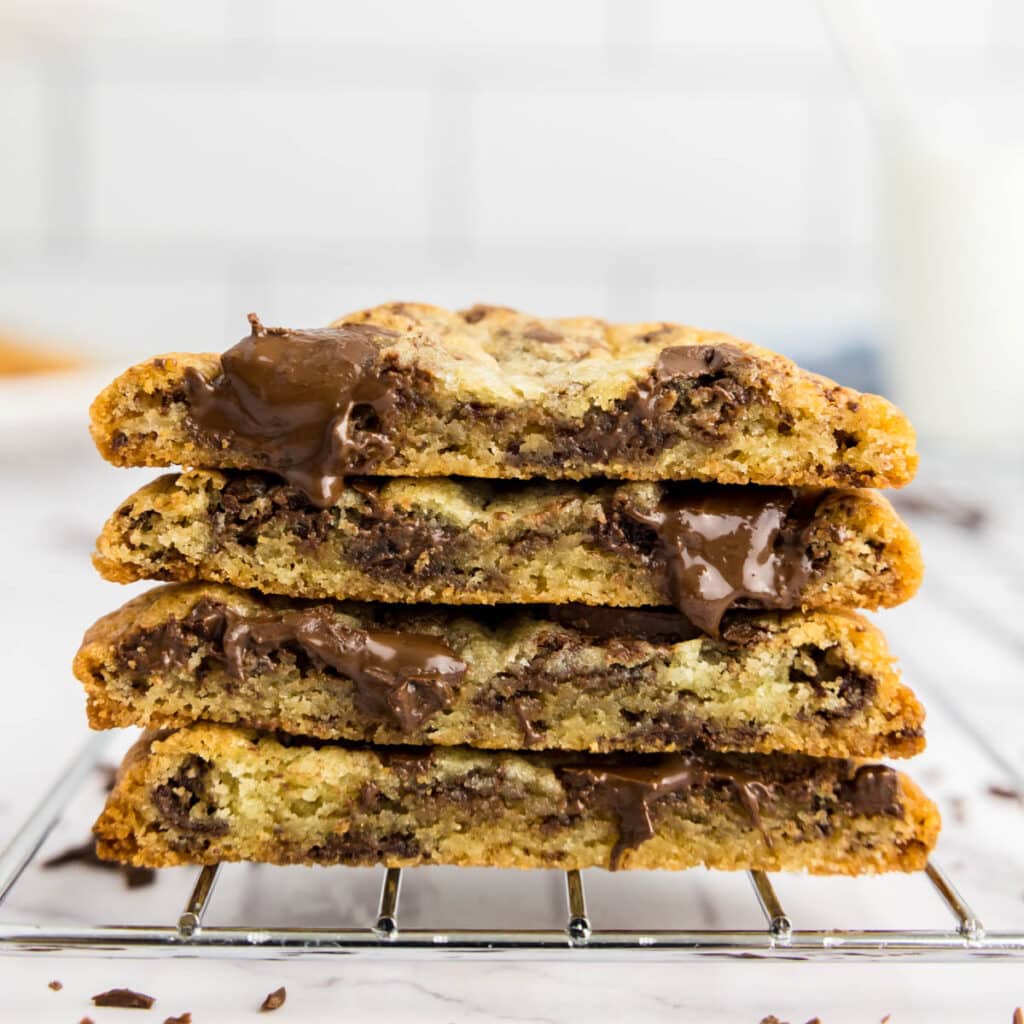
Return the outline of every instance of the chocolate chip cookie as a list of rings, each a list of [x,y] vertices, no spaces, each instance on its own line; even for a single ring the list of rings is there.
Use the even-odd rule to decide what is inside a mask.
[[[824,613],[729,613],[718,639],[708,638],[673,610],[627,610],[579,606],[470,608],[319,603],[265,597],[212,583],[157,587],[99,621],[87,634],[74,666],[87,691],[89,720],[93,728],[183,726],[202,720],[315,737],[392,744],[468,745],[476,748],[652,751],[709,748],[750,752],[790,751],[823,756],[910,756],[923,749],[923,709],[899,679],[881,633],[857,615]]]
[[[544,319],[498,307],[477,306],[457,313],[423,304],[393,303],[343,317],[327,328],[312,331],[265,327],[252,314],[250,335],[222,355],[170,353],[132,367],[102,392],[92,407],[92,433],[103,456],[117,465],[173,465],[270,470],[281,475],[322,508],[337,502],[348,474],[574,479],[697,480],[791,486],[901,486],[911,480],[917,464],[912,427],[895,407],[878,396],[862,394],[803,370],[777,354],[730,337],[669,323],[611,324],[592,318]]]
[[[246,860],[285,864],[409,865],[436,864],[530,868],[690,868],[800,870],[818,874],[857,874],[922,868],[938,834],[938,812],[909,779],[887,767],[789,755],[682,754],[617,756],[489,752],[455,748],[362,748],[298,740],[213,725],[197,725],[166,735],[145,735],[128,756],[95,830],[101,855],[153,867]]]

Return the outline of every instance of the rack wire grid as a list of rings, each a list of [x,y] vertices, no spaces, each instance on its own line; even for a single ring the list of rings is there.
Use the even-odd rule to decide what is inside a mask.
[[[766,926],[759,930],[602,929],[588,915],[583,879],[578,871],[565,872],[565,926],[561,929],[402,929],[398,910],[404,870],[393,868],[385,870],[376,917],[362,928],[222,927],[204,925],[221,867],[203,866],[177,921],[163,924],[56,927],[0,922],[0,954],[26,953],[196,957],[213,956],[267,959],[340,955],[385,958],[470,958],[499,955],[515,959],[570,960],[624,960],[640,955],[657,960],[682,960],[711,956],[825,960],[913,958],[929,961],[1024,959],[1024,931],[988,931],[954,884],[934,862],[917,879],[929,884],[951,914],[955,925],[946,930],[901,928],[888,930],[800,930],[787,914],[767,874],[758,870],[747,872]],[[96,736],[85,744],[0,856],[0,906],[6,900],[85,781],[98,766],[106,737]]]

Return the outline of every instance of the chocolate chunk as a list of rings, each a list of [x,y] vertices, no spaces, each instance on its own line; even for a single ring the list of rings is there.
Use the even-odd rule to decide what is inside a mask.
[[[812,570],[807,535],[822,497],[820,492],[803,492],[788,488],[699,485],[686,485],[668,490],[653,511],[627,501],[625,511],[632,519],[656,531],[668,565],[670,592],[681,613],[701,630],[717,637],[723,614],[737,603],[772,609],[797,607]]]
[[[331,834],[322,842],[307,851],[307,859],[356,866],[373,866],[389,859],[413,860],[421,855],[421,845],[412,833],[400,832],[380,834],[358,831],[350,831],[343,834]]]
[[[62,990],[63,986],[62,982],[56,980],[51,980],[48,984],[48,988],[54,991],[58,991]]]
[[[700,636],[701,632],[679,613],[667,611],[567,604],[546,606],[546,615],[557,623],[572,628],[589,637],[601,640],[620,638],[640,639],[652,642],[681,642]]]
[[[855,815],[874,816],[878,815],[903,816],[903,807],[898,774],[891,768],[881,765],[862,765],[857,770],[853,778],[840,784],[837,793],[838,798],[849,807],[851,813]]]
[[[462,681],[467,667],[445,644],[436,638],[410,633],[356,630],[339,624],[327,606],[300,612],[283,612],[263,617],[245,618],[228,613],[232,620],[224,632],[224,651],[230,673],[242,680],[246,654],[266,655],[292,643],[300,647],[315,665],[332,669],[355,682],[357,707],[372,718],[392,718],[405,732],[414,730],[440,709],[450,706],[455,687]]]
[[[287,994],[284,985],[267,995],[260,1007],[260,1012],[265,1012],[277,1010],[285,1003]]]
[[[1003,799],[1012,800],[1018,802],[1024,801],[1024,796],[1018,790],[1011,788],[998,785],[989,785],[988,790],[990,795]]]
[[[724,343],[719,345],[671,346],[661,351],[649,376],[638,383],[633,391],[610,408],[590,410],[581,423],[567,423],[557,429],[553,449],[540,454],[522,451],[514,446],[508,460],[515,465],[527,465],[538,470],[574,459],[600,464],[619,460],[648,460],[686,436],[712,445],[722,442],[729,434],[741,408],[753,401],[755,391],[736,380],[735,371],[753,365],[753,359],[736,346]]]
[[[696,715],[685,712],[670,712],[656,714],[646,719],[644,715],[632,715],[624,710],[619,713],[628,721],[636,724],[624,737],[632,749],[651,751],[662,749],[688,750],[696,748],[734,750],[749,749],[753,744],[764,736],[766,730],[747,723],[725,726],[714,724]],[[684,704],[685,700],[681,698],[679,703]]]
[[[273,657],[285,649],[299,650],[319,671],[329,670],[353,681],[358,710],[375,719],[389,719],[406,732],[415,730],[438,711],[449,707],[468,667],[439,639],[431,636],[397,631],[367,631],[344,626],[328,606],[247,616],[234,611],[223,604],[203,598],[179,624],[174,619],[127,642],[128,655],[141,670],[184,668],[194,649],[187,635],[196,635],[215,648],[215,655],[223,658],[230,676],[244,682],[248,666]]]
[[[716,374],[731,366],[749,362],[750,357],[736,346],[725,343],[717,345],[674,346],[663,349],[659,354],[655,369],[655,377],[660,382],[681,379],[689,379],[708,374]]]
[[[523,333],[523,337],[529,339],[552,344],[559,343],[564,340],[564,336],[560,333],[546,329],[540,325],[526,329]]]
[[[192,1024],[192,1016],[190,1012],[186,1012],[177,1016],[170,1016],[164,1019],[163,1024]]]
[[[433,758],[433,748],[409,746],[405,747],[393,746],[395,747],[379,747],[374,749],[382,766],[396,771],[411,778],[425,774],[430,768]]]
[[[529,717],[527,705],[530,699],[524,696],[512,701],[511,705],[521,728],[524,747],[530,748],[539,744],[543,737],[542,732],[538,731]]]
[[[707,766],[699,759],[674,753],[657,760],[641,758],[596,760],[589,764],[567,765],[559,769],[559,775],[567,789],[567,800],[570,812],[583,813],[589,803],[596,802],[609,810],[617,820],[620,835],[611,853],[610,868],[617,869],[625,852],[638,846],[655,834],[651,814],[652,805],[672,794],[705,787],[717,781],[726,781],[732,784],[736,795],[769,846],[770,838],[763,828],[760,816],[760,799],[769,795],[768,785],[738,770]]]
[[[421,580],[442,578],[459,570],[458,559],[467,542],[466,534],[452,525],[427,515],[397,510],[380,501],[374,490],[367,489],[362,491],[368,502],[358,518],[356,533],[347,539],[346,557],[368,575],[385,580],[404,580],[411,575]]]
[[[153,884],[157,876],[153,869],[124,864],[114,861],[101,859],[96,853],[96,840],[91,838],[84,843],[66,849],[43,862],[42,867],[45,870],[53,869],[76,863],[85,866],[122,872],[126,887],[130,889],[140,888]]]
[[[100,1007],[133,1008],[150,1009],[155,1002],[155,998],[126,988],[117,988],[93,996],[92,1000],[95,1006]]]
[[[295,331],[265,327],[250,313],[251,334],[221,356],[221,374],[211,381],[191,367],[185,373],[189,425],[205,443],[234,445],[260,454],[267,467],[282,475],[321,509],[335,504],[352,466],[392,455],[393,446],[379,427],[394,403],[392,389],[383,376],[377,339],[397,336],[395,332],[365,324],[350,323],[334,328]],[[360,414],[369,413],[360,423]]]
[[[186,760],[169,780],[152,788],[151,797],[153,805],[166,820],[177,829],[188,834],[215,837],[225,835],[229,830],[229,824],[225,821],[210,816],[205,794],[207,763],[196,754]],[[192,814],[193,810],[199,810],[199,815]]]

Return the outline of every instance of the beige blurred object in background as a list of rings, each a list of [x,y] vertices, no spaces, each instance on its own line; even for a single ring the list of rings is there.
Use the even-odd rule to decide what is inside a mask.
[[[0,330],[0,376],[30,376],[43,373],[59,372],[77,368],[82,364],[82,358],[50,347],[49,343],[33,338]]]

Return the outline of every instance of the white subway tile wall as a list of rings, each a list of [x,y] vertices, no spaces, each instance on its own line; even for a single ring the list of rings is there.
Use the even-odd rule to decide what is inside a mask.
[[[801,355],[876,337],[879,319],[873,247],[872,133],[813,0],[444,0],[365,3],[306,0],[189,0],[149,6],[123,0],[0,0],[0,324],[79,343],[101,358],[124,358],[177,348],[223,348],[243,332],[250,308],[270,321],[309,325],[375,302],[401,298],[465,306],[479,300],[517,305],[544,314],[591,313],[625,319],[677,319],[728,330]],[[1024,20],[1018,0],[870,0],[865,4],[927,96],[993,89],[1007,118],[1020,114],[1024,84]]]

